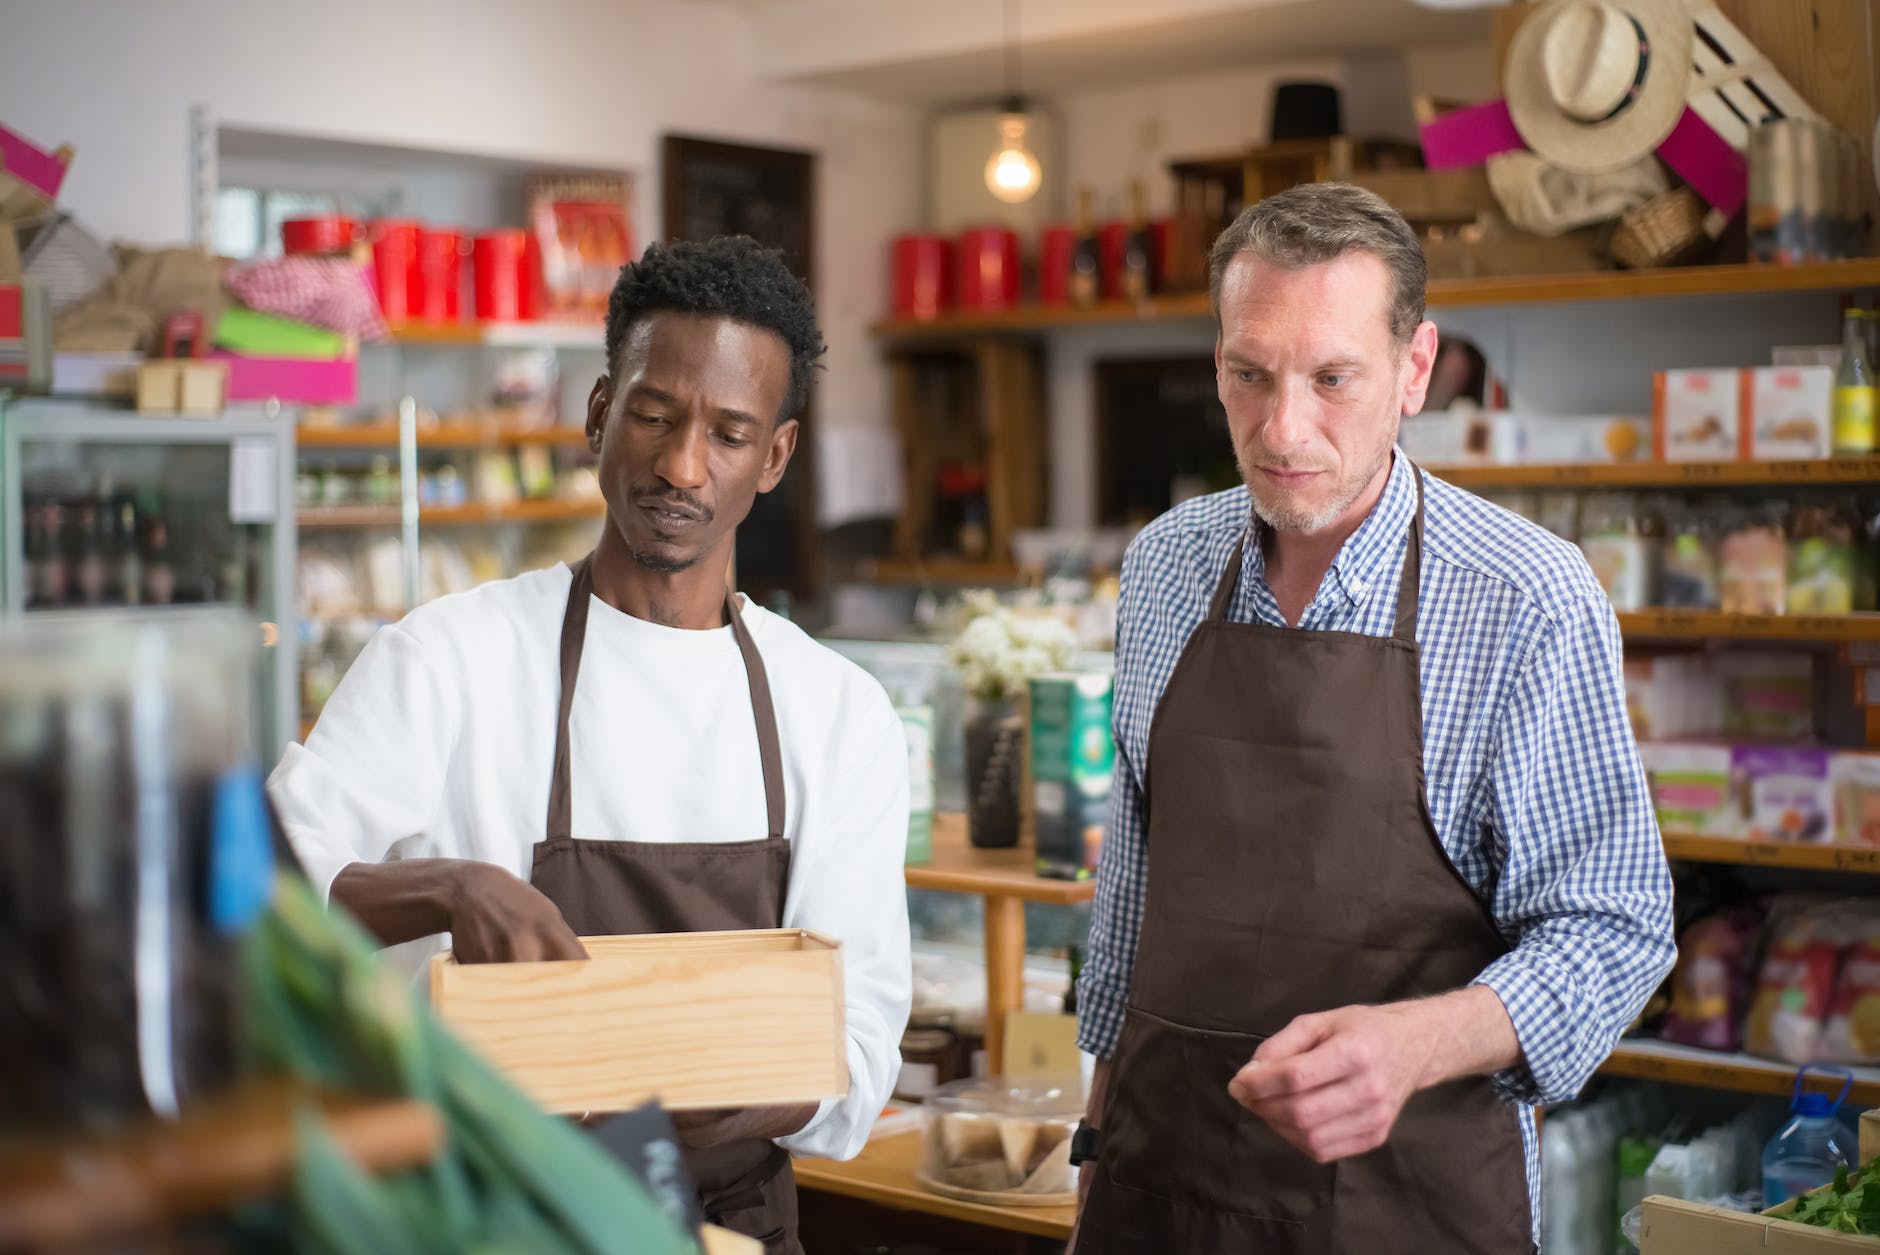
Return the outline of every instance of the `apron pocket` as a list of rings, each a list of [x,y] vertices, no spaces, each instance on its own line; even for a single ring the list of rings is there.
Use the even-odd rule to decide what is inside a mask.
[[[1334,1192],[1338,1165],[1321,1165],[1282,1139],[1269,1125],[1238,1104],[1227,1091],[1230,1080],[1251,1058],[1263,1036],[1189,1028],[1131,1009],[1113,1063],[1113,1081],[1103,1124],[1102,1169],[1116,1184],[1183,1204],[1267,1220],[1304,1224],[1330,1205]]]

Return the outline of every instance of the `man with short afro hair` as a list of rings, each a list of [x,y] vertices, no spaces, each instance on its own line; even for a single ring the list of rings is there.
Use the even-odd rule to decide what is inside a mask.
[[[727,587],[736,534],[757,496],[778,486],[796,449],[800,411],[825,348],[808,292],[774,251],[738,237],[652,247],[622,271],[608,306],[605,368],[590,393],[585,425],[607,513],[589,556],[435,600],[378,631],[345,676],[304,744],[290,745],[269,786],[292,845],[314,883],[357,916],[416,977],[447,944],[460,962],[580,959],[583,935],[780,928],[810,930],[843,942],[848,1093],[794,1106],[682,1114],[675,1119],[706,1217],[762,1241],[768,1255],[800,1253],[790,1153],[846,1158],[859,1152],[897,1077],[912,984],[902,866],[909,809],[905,743],[898,716],[878,683],[852,663]],[[753,1021],[743,1029],[760,1037],[779,1025]],[[778,1007],[778,1021],[819,1009]]]

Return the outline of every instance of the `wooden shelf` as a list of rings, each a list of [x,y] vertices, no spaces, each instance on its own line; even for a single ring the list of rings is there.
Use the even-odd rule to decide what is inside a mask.
[[[1628,639],[1694,640],[1715,639],[1819,642],[1880,641],[1880,613],[1861,613],[1846,615],[1743,615],[1713,611],[1659,609],[1633,612],[1619,612],[1617,618],[1623,634]]]
[[[1880,286],[1880,259],[1862,259],[1789,267],[1738,265],[1675,267],[1638,271],[1602,271],[1514,277],[1432,280],[1427,286],[1427,303],[1430,308],[1587,302],[1678,297],[1716,297],[1832,290]],[[1109,302],[1086,308],[1029,305],[996,314],[946,313],[932,320],[886,319],[870,325],[874,337],[888,341],[931,339],[1149,321],[1205,320],[1213,317],[1207,292],[1154,297],[1143,303]]]
[[[420,525],[454,525],[566,521],[601,518],[606,508],[603,500],[552,500],[520,501],[506,505],[471,504],[455,507],[426,507],[420,511]]]
[[[296,517],[297,526],[302,530],[314,528],[343,527],[399,526],[402,516],[398,506],[348,505],[341,506],[310,507],[299,510]]]
[[[1588,489],[1679,488],[1773,485],[1840,485],[1880,483],[1880,455],[1834,459],[1756,462],[1752,461],[1674,463],[1648,462],[1570,465],[1462,465],[1425,467],[1432,475],[1463,488],[1584,488]]]
[[[908,887],[948,892],[1014,898],[1024,901],[1069,905],[1091,901],[1097,892],[1095,880],[1072,881],[1040,877],[1035,870],[1035,853],[1029,845],[1007,850],[981,850],[970,845],[964,814],[942,812],[934,815],[932,838],[933,858],[926,864],[905,868],[905,880]]]
[[[586,429],[576,426],[522,427],[500,415],[456,417],[417,429],[416,442],[420,448],[464,448],[491,445],[515,445],[538,444],[586,448]],[[399,429],[394,421],[356,424],[300,427],[295,435],[299,448],[377,449],[394,450],[399,446]]]
[[[280,1193],[292,1174],[295,1150],[294,1111],[308,1103],[322,1109],[330,1132],[364,1169],[383,1172],[430,1162],[446,1138],[443,1121],[434,1108],[420,1102],[325,1095],[281,1081],[256,1082],[189,1112],[175,1122],[152,1121],[118,1135],[62,1139],[46,1144],[12,1146],[0,1152],[0,1249],[54,1249],[147,1230],[182,1218],[225,1210],[232,1202]]]
[[[1663,839],[1668,858],[1697,862],[1869,874],[1880,874],[1880,847],[1839,844],[1811,844],[1792,842],[1747,841],[1697,835],[1665,833]]]
[[[1793,1091],[1796,1066],[1740,1054],[1716,1052],[1648,1039],[1622,1040],[1598,1070],[1603,1074],[1754,1094],[1788,1097]],[[1880,1068],[1849,1068],[1856,1078],[1847,1101],[1858,1109],[1880,1105]],[[1838,1093],[1842,1078],[1812,1072],[1807,1083],[1808,1090]]]
[[[855,1160],[844,1162],[813,1159],[798,1159],[793,1166],[799,1187],[861,1200],[886,1207],[942,1217],[1011,1232],[1068,1241],[1076,1217],[1074,1206],[998,1207],[952,1200],[932,1193],[920,1185],[914,1175],[920,1159],[922,1138],[919,1132],[872,1140]]]
[[[505,505],[469,504],[461,506],[423,507],[420,512],[420,525],[440,526],[570,521],[601,518],[605,511],[604,500],[551,500],[521,501]],[[402,522],[401,508],[394,506],[339,506],[305,509],[297,514],[297,524],[301,529],[335,527],[397,526]]]
[[[433,345],[578,348],[600,351],[604,346],[604,326],[599,323],[555,322],[439,322],[396,322],[390,325],[390,342],[399,345]]]
[[[877,559],[864,566],[864,577],[873,582],[883,584],[953,585],[1009,585],[1023,582],[1023,572],[1016,563],[972,562],[959,559]]]

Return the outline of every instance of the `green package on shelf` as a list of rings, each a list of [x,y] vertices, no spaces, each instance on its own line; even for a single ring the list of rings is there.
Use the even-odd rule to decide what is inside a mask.
[[[238,306],[229,306],[217,323],[214,340],[217,346],[228,351],[254,357],[331,360],[343,357],[345,349],[345,337],[326,329]]]

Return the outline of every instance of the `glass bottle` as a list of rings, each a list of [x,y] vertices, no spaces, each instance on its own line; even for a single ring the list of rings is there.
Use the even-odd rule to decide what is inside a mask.
[[[1094,220],[1093,193],[1089,187],[1081,187],[1078,193],[1077,236],[1072,256],[1069,289],[1073,304],[1081,306],[1095,305],[1100,295],[1101,252]]]
[[[1836,369],[1831,405],[1831,446],[1836,456],[1857,456],[1872,453],[1876,445],[1876,401],[1875,378],[1867,343],[1868,327],[1874,316],[1873,311],[1850,309],[1845,314],[1842,355]]]
[[[1144,189],[1141,180],[1132,180],[1129,187],[1128,206],[1128,230],[1125,240],[1122,263],[1121,290],[1124,299],[1134,302],[1145,300],[1151,293],[1152,248],[1144,206]]]

